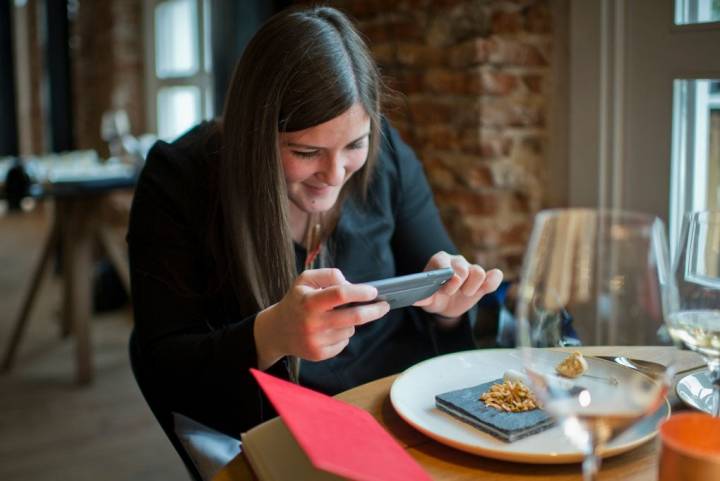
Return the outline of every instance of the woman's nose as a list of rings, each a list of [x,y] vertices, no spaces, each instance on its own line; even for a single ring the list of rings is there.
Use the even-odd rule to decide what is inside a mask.
[[[345,174],[344,161],[341,155],[332,155],[328,157],[320,176],[322,181],[329,185],[336,186],[341,185]]]

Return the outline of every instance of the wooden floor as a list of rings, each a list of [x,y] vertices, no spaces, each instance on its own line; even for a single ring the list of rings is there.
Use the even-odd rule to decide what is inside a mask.
[[[189,479],[180,461],[149,411],[133,379],[127,354],[127,339],[132,325],[129,310],[95,317],[91,326],[96,378],[92,386],[78,387],[75,383],[73,341],[59,338],[60,289],[56,278],[48,276],[42,286],[14,370],[9,374],[0,374],[0,481],[72,480],[77,481],[184,480]],[[4,356],[7,340],[47,229],[49,208],[41,209],[18,215],[0,214],[0,356]]]

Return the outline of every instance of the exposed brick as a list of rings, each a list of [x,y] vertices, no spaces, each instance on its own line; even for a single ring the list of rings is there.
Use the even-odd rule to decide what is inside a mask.
[[[500,233],[495,225],[486,221],[490,219],[485,219],[479,223],[472,223],[468,218],[467,222],[473,246],[479,248],[488,249],[497,248],[501,243]]]
[[[463,153],[481,155],[481,130],[476,127],[471,127],[462,129],[459,140],[460,140],[460,148]]]
[[[425,98],[408,99],[408,104],[411,116],[414,122],[426,124],[437,123],[448,123],[454,118],[454,108],[448,103]]]
[[[466,0],[430,0],[433,7],[435,7],[436,11],[441,9],[445,9],[448,7],[453,7],[459,4],[468,2]]]
[[[546,66],[548,62],[546,58],[537,46],[524,43],[520,40],[504,38],[493,36],[488,43],[488,54],[487,59],[489,63],[497,65],[533,67],[542,66]]]
[[[487,98],[483,99],[482,110],[482,125],[488,127],[527,127],[540,126],[544,125],[543,106],[539,102],[528,99],[497,97],[499,98]]]
[[[480,2],[473,1],[461,3],[445,11],[438,15],[434,15],[430,23],[426,37],[429,44],[434,46],[441,47],[453,45],[468,39],[488,36],[489,32],[489,9]]]
[[[393,2],[378,0],[337,0],[332,4],[350,7],[360,18],[360,29],[369,39],[374,54],[390,87],[406,95],[385,111],[403,137],[420,154],[444,222],[461,252],[485,266],[503,268],[507,280],[517,275],[534,214],[542,204],[547,148],[545,122],[552,55],[552,20],[548,0],[400,0]]]
[[[491,191],[485,192],[475,192],[462,190],[457,188],[451,191],[440,191],[436,193],[436,197],[442,204],[451,205],[457,208],[461,215],[493,215],[497,214],[500,203],[498,192]]]
[[[502,189],[518,189],[529,184],[528,177],[530,174],[523,167],[512,162],[508,158],[500,161],[492,162],[490,166],[493,178],[494,185]]]
[[[539,94],[543,93],[544,76],[539,74],[527,74],[522,76],[523,83],[529,92],[535,94]]]
[[[398,68],[387,69],[388,83],[390,87],[408,95],[416,94],[425,92],[423,73],[418,71]]]
[[[444,94],[477,95],[483,93],[483,81],[477,73],[472,71],[451,70],[446,68],[429,69],[425,74],[424,81],[425,88],[430,92]]]
[[[358,25],[361,30],[371,43],[382,43],[387,42],[391,39],[391,35],[389,30],[386,24],[382,23],[372,22],[373,23],[367,22],[369,23],[361,23]]]
[[[510,153],[513,143],[513,138],[498,133],[491,130],[475,126],[461,129],[459,137],[460,149],[464,154],[471,154],[476,158],[480,158],[487,160],[503,157],[507,157]]]
[[[534,46],[538,54],[542,59],[541,66],[545,66],[549,65],[552,58],[553,50],[554,46],[553,45],[552,37],[548,36],[535,35],[526,37],[526,44]]]
[[[551,32],[552,28],[552,16],[549,8],[547,4],[538,2],[528,7],[525,12],[525,30],[530,33],[541,34],[546,34]]]
[[[422,23],[419,18],[409,18],[405,17],[388,24],[387,25],[387,30],[392,39],[405,42],[410,41],[420,41],[424,39],[424,31]]]
[[[507,228],[500,231],[500,238],[502,243],[506,245],[522,245],[527,243],[531,229],[531,224],[525,219],[524,221],[516,223]]]
[[[521,148],[525,151],[538,156],[542,154],[544,150],[544,139],[538,136],[527,136],[522,139],[520,143]]]
[[[405,119],[398,116],[389,115],[390,121],[391,121],[393,126],[398,132],[403,140],[407,143],[412,144],[416,143],[415,137],[412,126]]]
[[[465,225],[463,221],[465,216],[460,215],[459,210],[455,207],[444,204],[438,199],[436,194],[436,203],[438,204],[441,217],[444,224],[450,236],[454,241],[460,252],[467,251],[471,251],[477,248],[472,241],[472,232],[469,226]]]
[[[378,14],[383,12],[385,6],[385,2],[381,0],[343,0],[345,1],[336,2],[338,7],[351,16],[357,19],[360,19]]]
[[[514,192],[510,200],[509,206],[512,212],[517,212],[528,213],[532,212],[532,208],[533,202],[530,196],[527,192]]]
[[[463,154],[458,154],[452,151],[445,151],[431,150],[423,153],[423,159],[426,159],[425,166],[436,166],[452,176],[454,187],[465,186],[470,192],[485,192],[488,188],[493,187],[493,174],[486,162],[480,161],[477,157]]]
[[[480,153],[484,158],[489,159],[504,157],[507,157],[510,153],[513,143],[512,138],[499,135],[483,135],[481,138],[480,149]]]
[[[468,258],[487,269],[494,268],[499,268],[503,271],[504,279],[507,280],[507,273],[504,267],[504,261],[498,254],[496,250],[484,248],[477,249],[476,247]]]
[[[516,10],[511,11],[505,10],[496,10],[491,15],[490,25],[492,34],[515,34],[521,31],[524,22],[520,12]]]
[[[112,0],[104,2],[82,2],[71,26],[73,40],[71,54],[72,58],[74,107],[76,126],[76,146],[82,149],[89,148],[97,150],[102,157],[108,155],[107,145],[100,137],[100,125],[102,114],[108,109],[124,109],[128,114],[133,134],[145,133],[144,74],[143,37],[137,33],[142,31],[142,3],[138,0]]]
[[[396,48],[394,44],[387,42],[372,42],[370,45],[371,53],[376,62],[381,66],[389,66],[394,64],[396,60]]]
[[[525,246],[521,246],[516,250],[502,253],[502,257],[504,262],[503,268],[504,278],[511,281],[519,279],[520,273],[520,268],[521,268],[524,256]]]
[[[456,186],[457,182],[453,173],[438,162],[436,162],[429,165],[425,163],[425,169],[429,182],[434,189],[445,190],[451,190]]]
[[[445,64],[445,53],[442,49],[418,43],[408,43],[404,42],[397,45],[397,59],[399,64],[414,67],[431,67]]]
[[[479,74],[482,80],[482,91],[487,94],[507,96],[514,91],[518,83],[517,77],[515,75],[496,70],[490,71],[485,70]]]
[[[456,93],[463,90],[463,84],[465,79],[462,72],[458,71],[453,71],[445,69],[437,68],[433,69],[427,70],[424,76],[423,87],[428,89],[431,92],[437,92],[442,93],[449,92]]]
[[[448,52],[448,62],[450,66],[457,68],[472,66],[481,64],[487,61],[490,50],[490,44],[488,40],[484,38],[476,38],[451,47]]]
[[[416,129],[416,137],[418,144],[425,148],[441,150],[453,150],[458,149],[459,141],[457,130],[446,124],[437,124],[433,125],[425,126]]]
[[[468,187],[474,190],[488,188],[493,186],[493,177],[490,168],[484,163],[477,163],[465,171],[463,176],[464,182]]]
[[[520,271],[524,254],[524,246],[514,246],[510,248],[482,249],[473,249],[471,253],[467,257],[473,258],[475,262],[487,269],[494,268],[498,268],[502,270],[504,279],[508,281],[517,281]]]
[[[430,149],[422,151],[422,157],[433,163],[440,163],[455,173],[457,178],[461,180],[457,182],[462,182],[461,178],[465,175],[466,170],[477,164],[480,160],[477,156],[458,153],[457,151]]]
[[[434,5],[436,0],[399,0],[395,2],[396,8],[400,11],[407,11],[414,12],[418,10],[425,10]]]

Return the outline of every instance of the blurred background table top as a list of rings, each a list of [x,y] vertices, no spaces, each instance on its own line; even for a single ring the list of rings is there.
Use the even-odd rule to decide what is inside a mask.
[[[113,233],[110,220],[116,205],[111,195],[118,190],[131,190],[135,185],[139,165],[114,160],[102,161],[93,150],[18,159],[0,159],[0,179],[5,179],[12,168],[20,166],[24,173],[27,188],[20,193],[25,198],[50,198],[53,203],[52,219],[11,334],[8,340],[2,366],[5,371],[12,369],[18,348],[22,340],[35,299],[39,292],[42,281],[54,259],[62,274],[62,336],[72,335],[75,339],[76,349],[77,381],[83,385],[93,380],[90,326],[92,311],[92,281],[96,245],[110,262],[119,276],[128,295],[130,291],[129,269],[123,240]],[[19,204],[19,199],[9,200],[9,204]]]
[[[8,175],[13,168],[20,167],[27,176],[29,182],[27,195],[33,197],[74,194],[79,192],[102,191],[110,189],[132,187],[135,183],[136,177],[139,169],[137,164],[125,162],[117,158],[101,159],[94,150],[80,150],[54,154],[49,154],[36,156],[12,157],[0,157],[0,194],[7,196],[6,192]]]

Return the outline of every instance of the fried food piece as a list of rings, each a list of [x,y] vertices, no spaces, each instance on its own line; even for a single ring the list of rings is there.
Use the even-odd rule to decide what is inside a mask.
[[[588,364],[580,352],[576,351],[571,354],[559,364],[556,367],[557,374],[569,378],[575,378],[580,376],[588,370]]]
[[[520,382],[515,382],[506,380],[501,383],[494,384],[484,393],[480,396],[480,400],[484,402],[488,407],[492,407],[498,410],[508,412],[520,412],[529,411],[538,408],[538,403],[532,391],[526,386]]]

